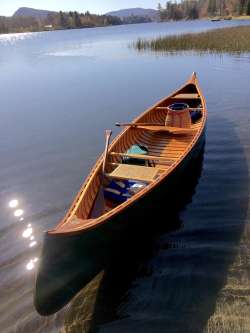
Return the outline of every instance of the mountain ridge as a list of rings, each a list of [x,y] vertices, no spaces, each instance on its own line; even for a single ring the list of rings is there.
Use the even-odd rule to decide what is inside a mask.
[[[158,12],[156,9],[148,8],[134,7],[136,8],[127,8],[119,10],[111,11],[104,14],[105,15],[116,16],[120,18],[126,18],[133,15],[134,16],[146,17],[149,18],[154,19],[158,17]],[[13,17],[28,16],[38,18],[44,18],[49,14],[54,14],[59,12],[57,12],[48,10],[31,8],[32,7],[21,7],[17,9],[13,15]]]
[[[48,14],[54,14],[58,12],[47,10],[42,9],[38,9],[27,7],[21,7],[17,9],[13,15],[13,17],[17,17],[20,16],[27,17],[27,16],[31,17],[40,18],[46,18]]]
[[[143,8],[138,7],[134,8],[126,8],[124,9],[107,12],[105,15],[117,16],[117,17],[121,18],[125,18],[133,15],[134,16],[139,16],[153,18],[158,16],[158,12],[156,9],[148,8]]]

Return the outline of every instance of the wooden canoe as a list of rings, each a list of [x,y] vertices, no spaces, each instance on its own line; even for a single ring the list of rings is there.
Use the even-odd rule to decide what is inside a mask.
[[[93,218],[93,211],[97,203],[97,198],[102,191],[101,178],[104,155],[101,156],[92,169],[63,220],[54,229],[46,231],[36,281],[34,303],[38,312],[43,315],[49,315],[60,309],[73,295],[77,290],[73,288],[80,281],[81,286],[88,283],[93,277],[105,264],[108,254],[108,241],[114,237],[125,228],[128,220],[134,220],[139,214],[143,213],[143,207],[153,200],[163,187],[169,186],[173,183],[173,179],[177,178],[194,157],[198,155],[204,143],[207,114],[206,104],[195,73],[191,77],[182,87],[147,110],[132,122],[133,126],[127,126],[114,140],[108,150],[105,179],[115,179],[119,180],[130,179],[146,184],[144,188],[122,203],[116,204],[104,199],[99,208],[99,214]],[[201,117],[187,129],[160,130],[164,125],[167,112],[167,107],[176,102],[187,103],[191,109],[201,109]],[[144,156],[126,154],[127,150],[135,143],[144,145],[148,147],[148,155]],[[152,162],[150,166],[143,166],[123,164],[122,160],[124,156],[146,160]],[[158,124],[158,128],[153,127]]]

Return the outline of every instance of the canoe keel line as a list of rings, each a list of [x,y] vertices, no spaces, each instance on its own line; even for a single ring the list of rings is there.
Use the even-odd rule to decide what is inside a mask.
[[[199,86],[195,72],[182,87],[147,110],[131,123],[118,124],[125,127],[108,148],[108,131],[107,136],[105,153],[99,158],[80,190],[64,219],[52,230],[46,231],[44,239],[36,280],[34,299],[34,303],[37,310],[41,315],[49,315],[58,311],[85,285],[104,267],[112,253],[114,246],[119,246],[119,241],[126,229],[133,228],[135,223],[140,223],[147,209],[154,209],[161,198],[166,198],[185,175],[186,171],[199,155],[205,140],[205,129],[207,114],[205,99]],[[181,125],[181,113],[187,120]],[[102,201],[101,208],[96,209],[97,202]],[[126,187],[120,194],[116,191],[121,187]],[[101,194],[102,200],[97,199]],[[190,113],[190,122],[188,118]]]

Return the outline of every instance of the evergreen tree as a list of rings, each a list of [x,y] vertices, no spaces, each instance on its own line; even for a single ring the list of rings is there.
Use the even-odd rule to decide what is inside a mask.
[[[60,27],[65,28],[69,27],[68,26],[68,24],[67,15],[65,14],[61,11],[59,13],[59,23]]]
[[[246,13],[246,15],[250,15],[250,0],[249,0],[247,4]]]
[[[74,20],[75,26],[76,28],[80,28],[82,25],[81,20],[79,15],[75,10],[74,15]]]
[[[245,0],[240,0],[239,3],[239,14],[242,15],[244,13],[245,9]]]
[[[208,9],[208,14],[211,15],[215,15],[217,11],[216,0],[209,0]]]

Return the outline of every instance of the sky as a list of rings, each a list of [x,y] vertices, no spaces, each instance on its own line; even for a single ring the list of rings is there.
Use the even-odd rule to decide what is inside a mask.
[[[105,0],[107,1],[99,0],[37,0],[0,0],[0,15],[10,16],[20,7],[29,7],[39,9],[45,9],[57,11],[61,10],[64,11],[75,10],[81,12],[87,11],[88,10],[93,13],[101,14],[110,11],[119,9],[139,7],[146,8],[156,8],[159,1],[155,0]]]

